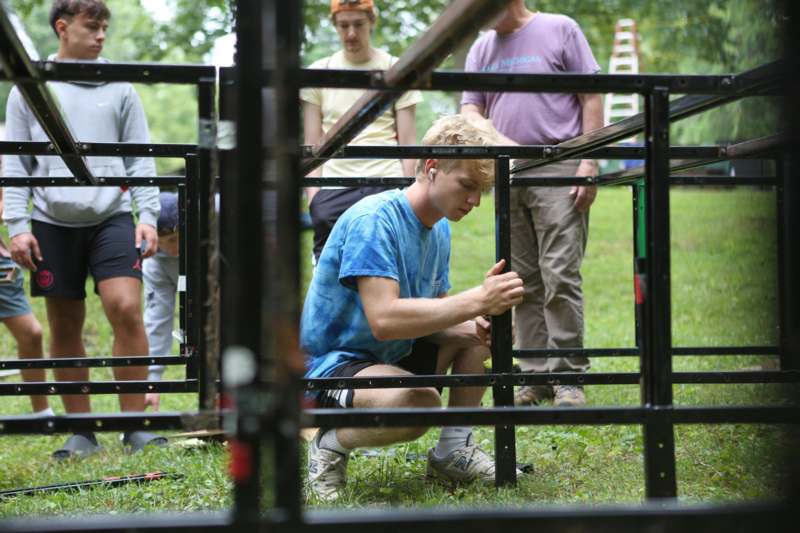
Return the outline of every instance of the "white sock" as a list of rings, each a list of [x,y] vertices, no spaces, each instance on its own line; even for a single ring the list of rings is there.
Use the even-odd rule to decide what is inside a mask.
[[[39,411],[36,411],[32,414],[35,416],[46,417],[51,416],[55,416],[55,415],[51,407],[48,406],[48,407],[44,409]]]
[[[351,450],[342,445],[337,438],[336,429],[329,429],[321,436],[318,442],[319,447],[335,451],[344,455],[349,455]]]
[[[439,440],[434,451],[435,455],[440,458],[444,458],[455,450],[467,445],[472,433],[472,427],[462,427],[450,426],[442,428]]]

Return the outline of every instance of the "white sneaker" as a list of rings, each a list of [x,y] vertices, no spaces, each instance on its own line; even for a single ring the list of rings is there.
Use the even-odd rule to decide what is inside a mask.
[[[346,475],[349,456],[329,449],[319,447],[319,440],[324,432],[320,429],[310,444],[308,455],[308,490],[319,500],[325,502],[333,502],[340,496],[346,485]]]
[[[474,443],[471,433],[466,444],[462,447],[452,452],[444,458],[440,458],[435,455],[433,447],[428,452],[428,460],[427,473],[430,478],[435,476],[450,482],[469,482],[477,480],[488,482],[495,482],[495,461]]]

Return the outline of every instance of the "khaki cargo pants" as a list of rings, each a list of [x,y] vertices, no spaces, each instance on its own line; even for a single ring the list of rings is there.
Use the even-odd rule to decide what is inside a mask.
[[[579,213],[573,206],[573,197],[569,193],[571,186],[557,187],[512,187],[510,212],[512,269],[522,277],[525,289],[524,302],[515,309],[517,349],[582,347],[584,331],[582,281],[580,269],[588,237],[588,213]],[[587,357],[573,358],[538,358],[518,359],[522,370],[536,372],[585,371],[590,365]],[[578,161],[566,161],[521,172],[519,176],[574,176],[578,166]]]

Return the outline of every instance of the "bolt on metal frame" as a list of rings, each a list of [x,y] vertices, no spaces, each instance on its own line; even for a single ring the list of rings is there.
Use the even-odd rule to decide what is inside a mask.
[[[236,120],[237,143],[235,152],[218,151],[224,176],[221,182],[221,336],[225,394],[236,403],[225,422],[231,441],[234,506],[232,512],[197,515],[101,518],[44,525],[41,521],[9,522],[12,531],[217,530],[312,530],[459,529],[477,531],[492,527],[542,527],[562,531],[589,526],[616,531],[637,531],[652,525],[675,529],[690,527],[724,531],[747,524],[773,527],[790,515],[781,503],[685,506],[676,502],[673,426],[677,424],[751,423],[800,424],[800,412],[794,406],[708,407],[672,407],[672,383],[796,382],[797,344],[788,327],[796,322],[798,304],[782,297],[779,346],[673,347],[670,340],[669,279],[669,186],[674,183],[702,185],[718,182],[700,175],[688,179],[670,176],[670,157],[682,147],[669,148],[669,122],[750,94],[775,93],[781,69],[771,65],[739,76],[598,76],[555,75],[537,78],[488,74],[436,73],[387,88],[384,75],[347,71],[314,72],[299,68],[302,2],[238,0],[236,7],[239,48],[236,67],[220,71],[220,114],[224,120]],[[511,350],[509,316],[495,320],[493,364],[493,373],[479,376],[421,376],[340,380],[302,380],[302,355],[298,347],[299,283],[299,226],[297,215],[301,185],[313,182],[300,177],[304,158],[324,159],[368,148],[328,145],[328,155],[299,146],[298,90],[303,85],[337,86],[400,89],[460,90],[466,88],[494,90],[605,92],[638,92],[646,96],[647,106],[642,118],[549,148],[492,146],[493,152],[474,155],[497,159],[497,256],[509,257],[507,207],[509,187],[543,183],[515,177],[509,163],[517,148],[542,164],[599,150],[618,150],[602,146],[645,129],[648,139],[643,153],[648,169],[646,179],[634,183],[634,200],[646,209],[635,211],[636,275],[649,281],[637,309],[638,347],[600,350]],[[636,424],[644,426],[647,501],[640,505],[587,508],[572,506],[551,509],[303,512],[300,487],[298,428],[318,426],[399,426],[408,425],[493,425],[496,429],[498,484],[514,483],[514,426],[524,424]],[[299,397],[303,388],[447,385],[460,386],[480,383],[494,386],[496,407],[487,409],[299,410]],[[510,395],[514,385],[556,379],[563,383],[640,383],[642,406],[561,410],[512,407]],[[22,416],[0,421],[0,434],[98,429],[201,427],[216,418],[214,413],[163,413],[151,415],[67,416],[39,422]],[[563,356],[571,353],[595,356],[640,356],[640,373],[569,375],[519,375],[511,373],[511,356]],[[672,355],[744,354],[781,355],[780,372],[672,373],[670,361]],[[127,65],[122,70],[111,64],[96,73],[74,70],[70,75],[137,79],[180,75],[153,66]],[[794,236],[784,208],[779,210],[779,280],[796,270],[796,256],[781,249]],[[382,157],[468,157],[467,153],[437,153],[435,147],[399,147],[382,152]],[[774,178],[757,178],[780,189],[791,187],[788,157]],[[354,178],[341,183],[402,185],[410,178]],[[708,147],[684,158],[706,159],[725,156],[724,147]],[[273,502],[265,503],[263,476],[272,473]],[[474,0],[454,3],[457,9],[491,2]],[[669,102],[670,92],[691,93],[685,98]],[[573,184],[576,178],[564,176],[551,184]],[[342,124],[341,129],[358,130],[354,124]]]

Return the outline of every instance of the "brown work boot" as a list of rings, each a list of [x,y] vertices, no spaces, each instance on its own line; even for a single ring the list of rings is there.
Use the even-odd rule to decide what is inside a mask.
[[[553,387],[554,391],[554,406],[561,407],[580,407],[586,405],[586,400],[583,386],[577,385],[560,385]]]
[[[553,399],[554,395],[553,387],[549,385],[530,385],[519,387],[514,397],[514,406],[526,406],[539,405],[542,401]]]

